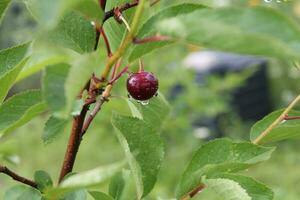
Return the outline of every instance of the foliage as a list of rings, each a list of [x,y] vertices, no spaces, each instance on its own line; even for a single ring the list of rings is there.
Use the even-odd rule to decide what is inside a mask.
[[[31,36],[35,39],[0,51],[0,136],[4,137],[37,116],[46,113],[50,116],[45,124],[42,139],[45,144],[49,144],[60,139],[59,135],[68,127],[69,122],[73,122],[69,141],[58,185],[54,184],[53,178],[45,171],[37,170],[32,181],[8,171],[1,165],[1,172],[26,185],[18,185],[6,191],[4,200],[23,199],[37,199],[84,200],[88,198],[114,200],[137,199],[147,199],[158,180],[165,154],[164,135],[160,134],[166,120],[174,119],[174,115],[188,115],[189,113],[173,113],[172,108],[163,96],[163,85],[159,94],[151,99],[146,105],[128,99],[116,101],[118,96],[110,95],[116,91],[124,91],[125,87],[119,84],[123,74],[119,67],[136,65],[136,61],[145,58],[156,49],[161,55],[167,45],[179,46],[186,45],[282,60],[287,62],[299,60],[300,28],[298,24],[279,10],[265,7],[233,7],[217,8],[202,4],[181,2],[167,7],[152,7],[147,0],[129,2],[120,0],[107,2],[106,9],[102,9],[95,0],[56,0],[50,3],[46,0],[24,0],[28,10],[36,21],[37,31]],[[211,189],[225,200],[273,200],[273,191],[267,186],[251,177],[239,173],[269,159],[276,148],[258,145],[260,144],[299,137],[299,111],[291,110],[300,100],[300,95],[286,109],[273,112],[255,124],[250,131],[250,141],[235,141],[231,139],[216,139],[200,146],[189,163],[183,172],[175,195],[177,199],[186,200],[193,198],[202,190]],[[111,116],[110,130],[113,126],[115,135],[124,153],[125,160],[77,173],[72,173],[77,151],[83,136],[90,133],[89,127],[99,111],[111,114],[106,109],[108,100],[121,105]],[[38,72],[43,73],[41,90],[30,90],[8,97],[8,92],[17,82]],[[0,20],[4,15],[10,1],[6,0],[0,3]],[[189,78],[189,74],[182,72],[178,68],[177,73],[183,79]],[[0,156],[12,153],[1,145]],[[215,114],[225,109],[226,104],[209,113]],[[104,56],[103,49],[106,44],[108,56]],[[226,88],[226,78],[224,83],[216,82]],[[188,108],[190,102],[182,97]],[[99,37],[105,45],[98,45]],[[123,113],[125,106],[128,114]],[[237,78],[235,82],[243,82]],[[144,10],[147,5],[149,10]]]

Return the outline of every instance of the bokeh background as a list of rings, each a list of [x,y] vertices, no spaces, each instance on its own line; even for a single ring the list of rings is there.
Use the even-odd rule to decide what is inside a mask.
[[[176,44],[147,55],[144,59],[146,69],[156,74],[160,81],[160,92],[165,95],[172,109],[169,117],[165,124],[161,134],[165,142],[166,149],[165,160],[156,186],[148,199],[170,199],[174,197],[174,193],[181,174],[194,152],[202,143],[217,137],[228,137],[240,140],[248,140],[251,126],[262,117],[273,110],[286,106],[300,91],[299,79],[300,72],[297,66],[282,61],[251,57],[211,51],[181,44]],[[61,134],[59,139],[53,143],[48,145],[43,144],[41,138],[43,127],[49,116],[45,113],[24,126],[18,129],[11,135],[0,139],[0,161],[21,174],[28,177],[32,177],[35,170],[41,169],[50,173],[55,180],[57,178],[67,142],[70,126]],[[275,200],[300,200],[300,152],[299,140],[281,142],[277,145],[277,149],[270,160],[254,167],[245,172],[270,186],[275,192]],[[83,171],[123,159],[123,152],[115,136],[110,120],[111,112],[115,110],[128,114],[128,109],[124,100],[114,99],[104,106],[103,110],[97,117],[88,133],[84,137],[75,166],[75,171]],[[4,49],[31,39],[36,31],[36,24],[26,9],[24,3],[19,0],[15,0],[10,6],[6,15],[0,27],[0,49]],[[281,10],[300,22],[300,1],[296,0],[279,3],[275,1],[267,4],[262,0],[247,1],[243,0],[197,0],[211,6],[246,6],[258,4],[275,7]],[[20,82],[10,91],[10,95],[28,88],[40,88],[41,73],[38,73]],[[5,190],[16,184],[10,178],[0,174],[0,199],[2,199]],[[125,85],[125,76],[118,83],[114,91],[114,95],[127,96]],[[206,190],[194,199],[218,199],[211,191]],[[160,6],[166,6],[182,1],[176,0],[161,0]],[[103,48],[102,42],[99,48]]]

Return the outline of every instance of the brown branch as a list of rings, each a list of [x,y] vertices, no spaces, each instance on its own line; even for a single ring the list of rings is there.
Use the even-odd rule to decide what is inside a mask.
[[[97,101],[95,107],[91,113],[90,113],[85,122],[82,128],[81,135],[83,136],[86,132],[90,125],[93,120],[98,112],[100,111],[103,104],[108,101],[108,97],[110,96],[111,88],[112,90],[112,85],[110,84],[108,85],[107,85],[99,101]]]
[[[34,182],[34,181],[21,176],[12,171],[5,166],[0,165],[0,173],[6,174],[7,175],[11,177],[12,179],[22,183],[30,186],[34,188],[37,188],[37,183]]]
[[[133,0],[132,2],[126,3],[118,7],[119,11],[122,12],[133,7],[137,6],[139,2],[138,0]],[[103,23],[110,18],[114,16],[114,12],[115,8],[111,10],[106,12],[105,13],[103,20]]]
[[[59,184],[63,179],[68,173],[72,172],[76,157],[81,141],[81,132],[85,117],[87,112],[89,108],[89,106],[83,106],[82,110],[80,114],[80,115],[74,117],[71,132],[69,139],[68,145],[66,150],[64,159],[60,174],[59,180]]]

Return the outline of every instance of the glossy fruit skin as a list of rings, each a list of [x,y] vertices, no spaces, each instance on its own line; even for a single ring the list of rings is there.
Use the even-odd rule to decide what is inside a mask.
[[[127,92],[128,90],[130,96],[135,99],[140,101],[144,101],[148,100],[155,95],[156,95],[158,88],[158,79],[150,72],[143,71],[135,73],[134,73],[129,76],[127,80]]]

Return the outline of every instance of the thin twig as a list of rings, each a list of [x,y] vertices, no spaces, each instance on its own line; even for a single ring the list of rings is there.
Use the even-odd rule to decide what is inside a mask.
[[[108,101],[108,97],[110,96],[110,93],[112,89],[112,85],[110,83],[105,89],[101,96],[100,100],[96,102],[95,108],[93,110],[89,115],[84,124],[82,128],[81,135],[82,137],[85,134],[91,123],[95,117],[98,112],[100,111],[103,104]]]
[[[96,34],[96,40],[94,48],[94,50],[96,50],[98,46],[99,41],[102,28],[101,27],[97,22],[93,22],[95,28]]]
[[[300,100],[300,95],[298,95],[291,103],[283,112],[273,123],[258,136],[253,142],[255,144],[259,144],[263,138],[271,132],[272,130],[273,129],[279,124],[283,121],[290,111]]]
[[[118,60],[115,65],[113,69],[112,76],[111,74],[111,79],[115,78],[116,75],[121,65],[121,58],[119,59]]]
[[[21,176],[12,171],[5,166],[0,165],[0,173],[6,174],[7,175],[11,177],[12,179],[22,183],[30,186],[34,188],[37,188],[37,183],[34,182],[34,181]]]
[[[114,76],[115,77],[111,79],[108,83],[109,84],[113,85],[123,74],[127,72],[129,67],[127,66],[125,67],[120,71],[122,72],[120,72]]]
[[[182,196],[181,200],[189,200],[195,196],[204,189],[205,189],[206,186],[203,184],[201,184],[198,186],[183,197]]]
[[[106,35],[104,29],[103,31],[103,27],[100,27],[100,31],[104,39],[105,44],[107,51],[108,57],[111,57],[112,56],[112,52],[110,46],[109,41]]]
[[[139,3],[139,1],[138,0],[134,0],[134,1],[127,3],[124,4],[118,7],[120,11],[121,12],[122,12],[138,5]],[[103,19],[103,23],[110,18],[114,16],[114,10],[116,9],[112,9],[112,10],[105,12],[104,18]]]
[[[104,9],[105,11],[106,3],[108,1],[104,0],[99,0],[99,3],[103,11]]]
[[[296,120],[300,119],[300,116],[288,116],[288,115],[284,117],[284,120]]]
[[[152,36],[140,39],[138,38],[134,38],[133,41],[134,44],[140,44],[152,42],[167,41],[171,40],[171,38],[167,36],[162,36],[158,35],[156,36]]]

